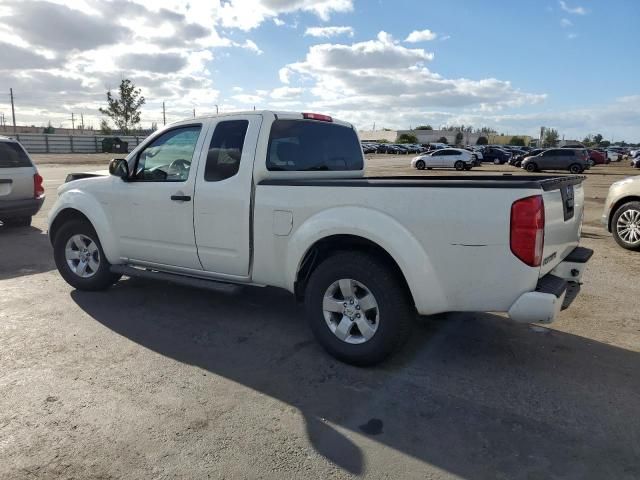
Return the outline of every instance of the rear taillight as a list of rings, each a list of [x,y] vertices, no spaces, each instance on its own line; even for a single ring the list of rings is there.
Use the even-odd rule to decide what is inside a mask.
[[[510,233],[510,247],[513,254],[526,264],[532,267],[538,267],[541,265],[544,243],[544,230],[545,222],[543,196],[537,195],[518,200],[512,204],[511,210]]]
[[[329,122],[333,122],[333,120],[331,116],[321,114],[313,113],[302,113],[304,119],[305,119],[321,121]]]
[[[43,197],[45,193],[45,191],[43,185],[43,178],[37,173],[35,173],[33,177],[34,189],[34,198],[39,199]]]

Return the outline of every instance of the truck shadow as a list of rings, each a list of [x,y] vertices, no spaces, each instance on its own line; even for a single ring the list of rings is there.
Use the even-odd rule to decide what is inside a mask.
[[[47,234],[36,227],[14,227],[0,226],[0,280],[46,272],[56,269],[52,251]]]
[[[247,288],[239,295],[225,295],[135,279],[122,281],[106,294],[75,291],[70,296],[87,314],[111,330],[144,347],[181,362],[199,367],[296,407],[304,416],[308,439],[317,452],[347,472],[361,475],[374,460],[362,448],[364,437],[464,478],[638,478],[640,474],[640,414],[640,354],[566,333],[514,324],[496,315],[454,313],[420,320],[406,349],[387,363],[366,370],[339,363],[319,349],[304,322],[303,312],[288,293],[273,289]]]

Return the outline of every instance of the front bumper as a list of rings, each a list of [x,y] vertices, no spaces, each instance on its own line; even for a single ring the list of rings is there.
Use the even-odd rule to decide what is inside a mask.
[[[0,200],[0,218],[5,220],[22,217],[31,217],[38,213],[44,201],[44,195],[43,197],[19,200],[4,201]]]
[[[550,323],[554,321],[561,310],[568,308],[579,292],[583,273],[589,260],[593,254],[593,250],[582,247],[577,247],[559,264],[548,274],[539,279],[535,291],[522,294],[511,307],[508,312],[510,318],[516,322],[525,323]]]

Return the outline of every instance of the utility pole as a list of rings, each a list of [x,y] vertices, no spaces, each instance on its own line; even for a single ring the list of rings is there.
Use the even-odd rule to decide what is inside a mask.
[[[11,106],[12,110],[13,130],[14,135],[16,135],[16,124],[15,115],[14,100],[12,88],[10,88]]]
[[[196,116],[196,112],[194,107],[193,112],[193,118],[197,117]]]
[[[219,109],[218,104],[215,104],[216,110],[216,115],[218,115],[219,111]]]
[[[81,113],[81,130],[84,131],[84,126],[85,128],[84,124],[83,113]]]
[[[72,129],[73,130],[75,130],[75,121],[74,114],[72,111],[71,115]]]
[[[166,113],[165,108],[165,104],[164,100],[162,104],[163,120],[163,125],[166,125]]]

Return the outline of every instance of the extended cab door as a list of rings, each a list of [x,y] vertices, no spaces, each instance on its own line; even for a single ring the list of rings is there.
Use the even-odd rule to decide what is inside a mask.
[[[251,221],[253,169],[256,147],[262,119],[260,114],[247,114],[235,116],[227,116],[216,119],[205,143],[206,161],[204,157],[198,170],[195,196],[194,223],[198,255],[205,271],[225,275],[244,277],[248,276],[250,264]]]
[[[176,126],[161,133],[140,150],[132,162],[132,173],[129,181],[114,181],[113,199],[117,207],[111,210],[112,219],[119,241],[121,256],[133,263],[149,263],[171,267],[202,269],[197,255],[193,225],[193,201],[197,159],[205,137],[205,125],[201,121]]]

